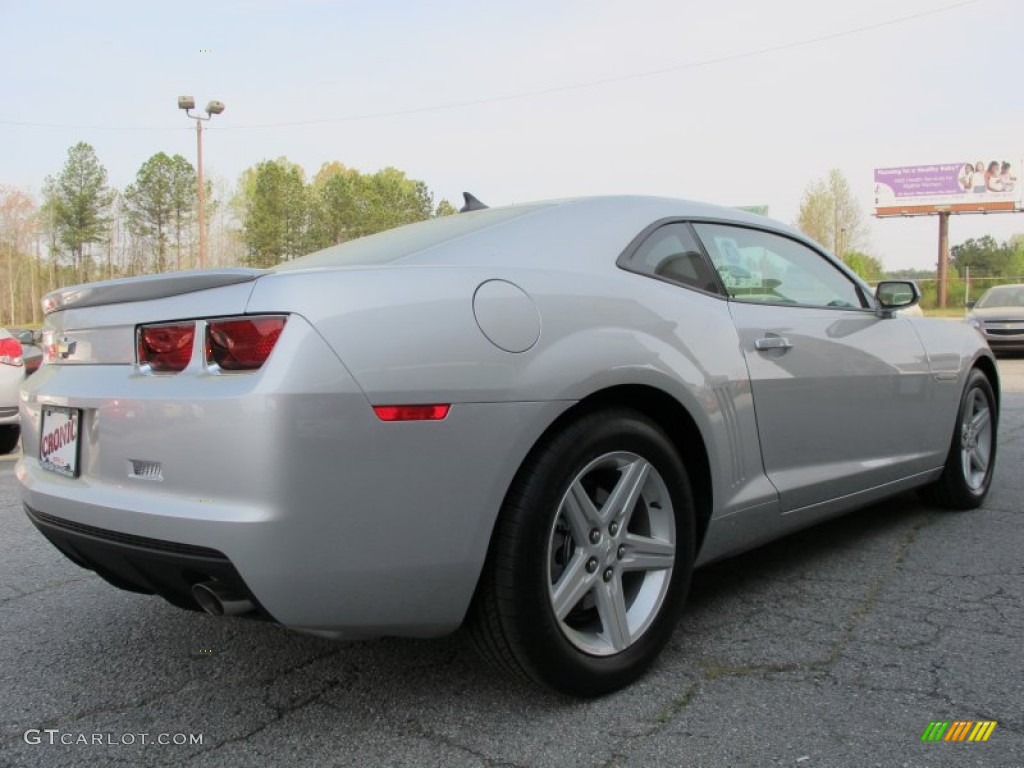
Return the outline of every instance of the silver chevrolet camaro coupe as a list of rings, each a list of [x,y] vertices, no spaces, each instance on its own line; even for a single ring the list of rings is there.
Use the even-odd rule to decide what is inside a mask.
[[[472,210],[344,243],[265,271],[240,269],[187,272],[76,286],[46,296],[45,363],[20,390],[24,452],[15,470],[28,517],[63,554],[121,588],[160,595],[181,608],[267,619],[298,630],[334,637],[439,636],[463,627],[483,654],[503,668],[572,695],[596,696],[632,682],[651,664],[674,630],[694,568],[906,489],[919,488],[931,504],[961,509],[979,506],[990,488],[995,459],[999,388],[994,357],[978,332],[967,324],[905,316],[920,294],[910,281],[881,282],[875,291],[791,227],[735,210],[672,199],[608,196]]]

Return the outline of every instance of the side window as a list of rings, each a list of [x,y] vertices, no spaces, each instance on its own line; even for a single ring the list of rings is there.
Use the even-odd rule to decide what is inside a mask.
[[[672,223],[660,227],[650,234],[633,254],[627,265],[630,270],[654,276],[709,292],[721,294],[721,289],[695,238],[687,225],[682,223]]]
[[[780,235],[736,226],[700,223],[694,226],[731,298],[748,301],[828,307],[859,308],[866,306],[860,292],[852,281],[823,256],[803,244]]]

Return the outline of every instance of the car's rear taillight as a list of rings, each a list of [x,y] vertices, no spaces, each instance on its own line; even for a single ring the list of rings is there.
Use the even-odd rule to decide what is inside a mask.
[[[259,369],[270,355],[286,323],[286,316],[261,316],[223,319],[207,321],[205,345],[207,365],[215,365],[223,371],[246,371]]]
[[[12,338],[0,339],[0,364],[19,367],[23,366],[23,350],[19,340]]]
[[[155,373],[175,373],[184,370],[190,362],[195,334],[195,322],[140,326],[137,331],[138,362],[142,366],[146,366]]]

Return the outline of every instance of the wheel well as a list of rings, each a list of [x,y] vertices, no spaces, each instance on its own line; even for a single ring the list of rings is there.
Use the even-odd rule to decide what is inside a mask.
[[[1001,407],[1000,405],[1001,393],[998,384],[998,374],[996,366],[990,357],[981,357],[975,362],[974,367],[980,370],[988,379],[995,395],[997,407]]]
[[[544,433],[542,440],[557,432],[564,424],[590,412],[617,407],[626,407],[640,412],[647,416],[664,430],[675,447],[687,470],[695,503],[697,534],[695,550],[699,552],[711,515],[713,502],[711,475],[707,451],[696,424],[687,409],[677,400],[663,391],[646,385],[620,385],[591,394],[563,413]]]

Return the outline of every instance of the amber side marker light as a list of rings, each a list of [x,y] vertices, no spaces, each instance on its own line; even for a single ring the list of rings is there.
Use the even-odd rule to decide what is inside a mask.
[[[442,420],[447,416],[451,406],[447,404],[432,404],[428,405],[400,405],[374,406],[373,410],[379,419],[386,422],[409,421],[431,421]]]

